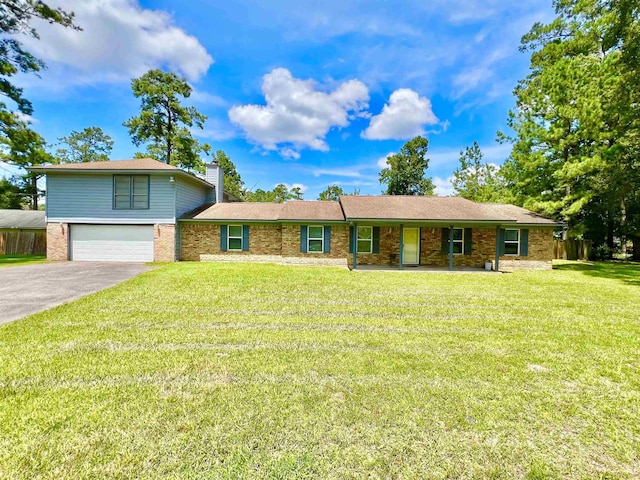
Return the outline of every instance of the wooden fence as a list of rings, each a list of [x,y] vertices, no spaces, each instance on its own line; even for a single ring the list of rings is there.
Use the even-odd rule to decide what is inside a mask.
[[[575,239],[563,240],[554,239],[554,259],[579,260],[587,260],[589,259],[592,247],[592,240],[579,240]]]
[[[46,255],[46,231],[25,231],[19,230],[17,231],[0,231],[0,255],[23,255],[27,254],[36,255]]]

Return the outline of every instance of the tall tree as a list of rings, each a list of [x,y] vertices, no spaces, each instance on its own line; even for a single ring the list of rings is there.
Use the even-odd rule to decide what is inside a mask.
[[[180,103],[191,95],[192,89],[185,78],[180,78],[174,73],[169,73],[158,70],[150,70],[139,78],[132,80],[132,89],[135,97],[141,99],[141,111],[139,116],[133,117],[122,124],[129,129],[133,143],[137,146],[147,143],[147,150],[150,156],[166,163],[190,170],[202,171],[203,165],[199,157],[202,147],[192,135],[189,129],[193,127],[202,128],[207,117],[198,112],[194,106],[184,106]]]
[[[20,122],[19,126],[15,126],[7,131],[5,136],[0,138],[0,142],[3,146],[2,153],[0,153],[0,160],[23,169],[34,166],[46,164],[55,163],[56,159],[46,151],[46,143],[43,137],[29,128],[29,125],[24,122]],[[23,193],[29,200],[31,209],[38,210],[38,199],[42,192],[38,188],[37,181],[42,176],[29,171],[20,179],[20,186]]]
[[[483,154],[477,142],[474,142],[471,147],[466,147],[465,150],[460,152],[459,162],[460,164],[454,173],[452,182],[456,195],[475,202],[495,202],[506,201],[506,193],[500,170],[497,166],[483,162]]]
[[[430,177],[425,177],[425,172],[429,164],[429,160],[426,155],[428,150],[428,140],[422,136],[418,136],[413,139],[405,143],[398,154],[393,155],[387,158],[387,163],[388,167],[382,169],[379,175],[380,184],[386,184],[387,187],[384,193],[390,195],[432,195],[435,187]]]
[[[609,220],[616,219],[613,233],[623,238],[637,228],[629,223],[629,207],[638,188],[640,142],[638,132],[640,113],[635,106],[640,100],[638,85],[638,40],[640,20],[640,4],[626,0],[553,0],[557,18],[547,25],[536,23],[528,34],[523,36],[521,50],[531,52],[531,73],[516,86],[516,109],[509,114],[508,123],[515,133],[512,138],[501,137],[513,143],[513,150],[505,170],[521,205],[564,218],[570,227],[570,234],[579,234],[585,230],[585,216],[595,212],[604,213]]]
[[[22,192],[19,186],[6,178],[0,178],[0,209],[22,209]]]
[[[16,37],[20,35],[25,35],[35,38],[39,38],[37,31],[29,23],[34,19],[40,19],[52,24],[58,24],[69,28],[80,29],[73,24],[73,13],[66,12],[59,8],[52,8],[44,2],[39,0],[0,0],[0,46],[0,95],[14,103],[21,114],[28,115],[33,113],[32,103],[23,96],[23,90],[12,83],[11,78],[20,73],[36,73],[43,69],[46,64],[24,49],[22,44]],[[17,120],[16,115],[5,102],[0,101],[0,135],[4,135],[6,129],[15,126]]]
[[[345,194],[342,188],[336,185],[330,185],[323,191],[319,195],[318,200],[325,201],[338,201],[340,196]]]
[[[303,200],[303,193],[300,187],[295,187],[289,188],[283,184],[277,184],[273,190],[267,191],[260,189],[255,190],[254,192],[247,192],[244,197],[246,201],[251,202],[283,203],[289,200]]]
[[[221,150],[217,150],[212,156],[212,160],[218,163],[224,174],[223,178],[224,190],[239,199],[243,199],[245,195],[244,183],[234,164],[225,152]],[[209,150],[208,145],[203,149]]]
[[[68,136],[57,139],[64,146],[56,150],[56,155],[61,163],[77,163],[101,161],[108,161],[114,143],[110,136],[106,134],[100,127],[87,127],[82,132],[72,131]]]

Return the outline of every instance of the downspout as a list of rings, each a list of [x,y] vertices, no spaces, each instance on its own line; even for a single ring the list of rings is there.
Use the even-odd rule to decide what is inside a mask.
[[[499,242],[500,232],[500,228],[499,224],[496,228],[496,246],[495,267],[495,271],[497,272],[499,271],[499,267],[500,247]]]
[[[400,236],[399,263],[399,269],[402,270],[403,268],[403,251],[404,243],[403,226],[401,223],[400,228]]]
[[[357,266],[357,223],[356,223],[351,227],[353,228],[352,232],[353,238],[353,270],[356,270]]]
[[[452,224],[449,228],[450,232],[449,241],[449,271],[453,271],[453,249],[454,231],[454,227]]]

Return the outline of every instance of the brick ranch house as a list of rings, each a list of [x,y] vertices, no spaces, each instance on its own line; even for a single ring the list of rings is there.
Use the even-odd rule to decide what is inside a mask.
[[[489,262],[495,270],[534,269],[551,268],[555,222],[519,207],[501,204],[480,204],[454,197],[384,196],[341,196],[338,202],[296,201],[283,203],[240,203],[222,191],[222,170],[215,164],[208,165],[205,179],[151,159],[129,160],[39,167],[30,169],[47,176],[47,256],[54,260],[134,261],[242,261],[351,266],[370,265],[457,267],[484,267]]]

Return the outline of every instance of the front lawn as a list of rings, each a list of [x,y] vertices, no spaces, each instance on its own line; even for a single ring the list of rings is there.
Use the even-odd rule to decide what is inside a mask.
[[[0,478],[494,478],[637,478],[640,474],[640,314],[640,269],[636,266],[564,264],[554,271],[507,274],[427,274],[412,272],[351,272],[339,269],[262,265],[185,263],[168,265],[85,299],[0,327]]]
[[[42,263],[46,262],[46,255],[0,255],[0,268],[6,266],[18,266],[25,265],[29,264]]]

